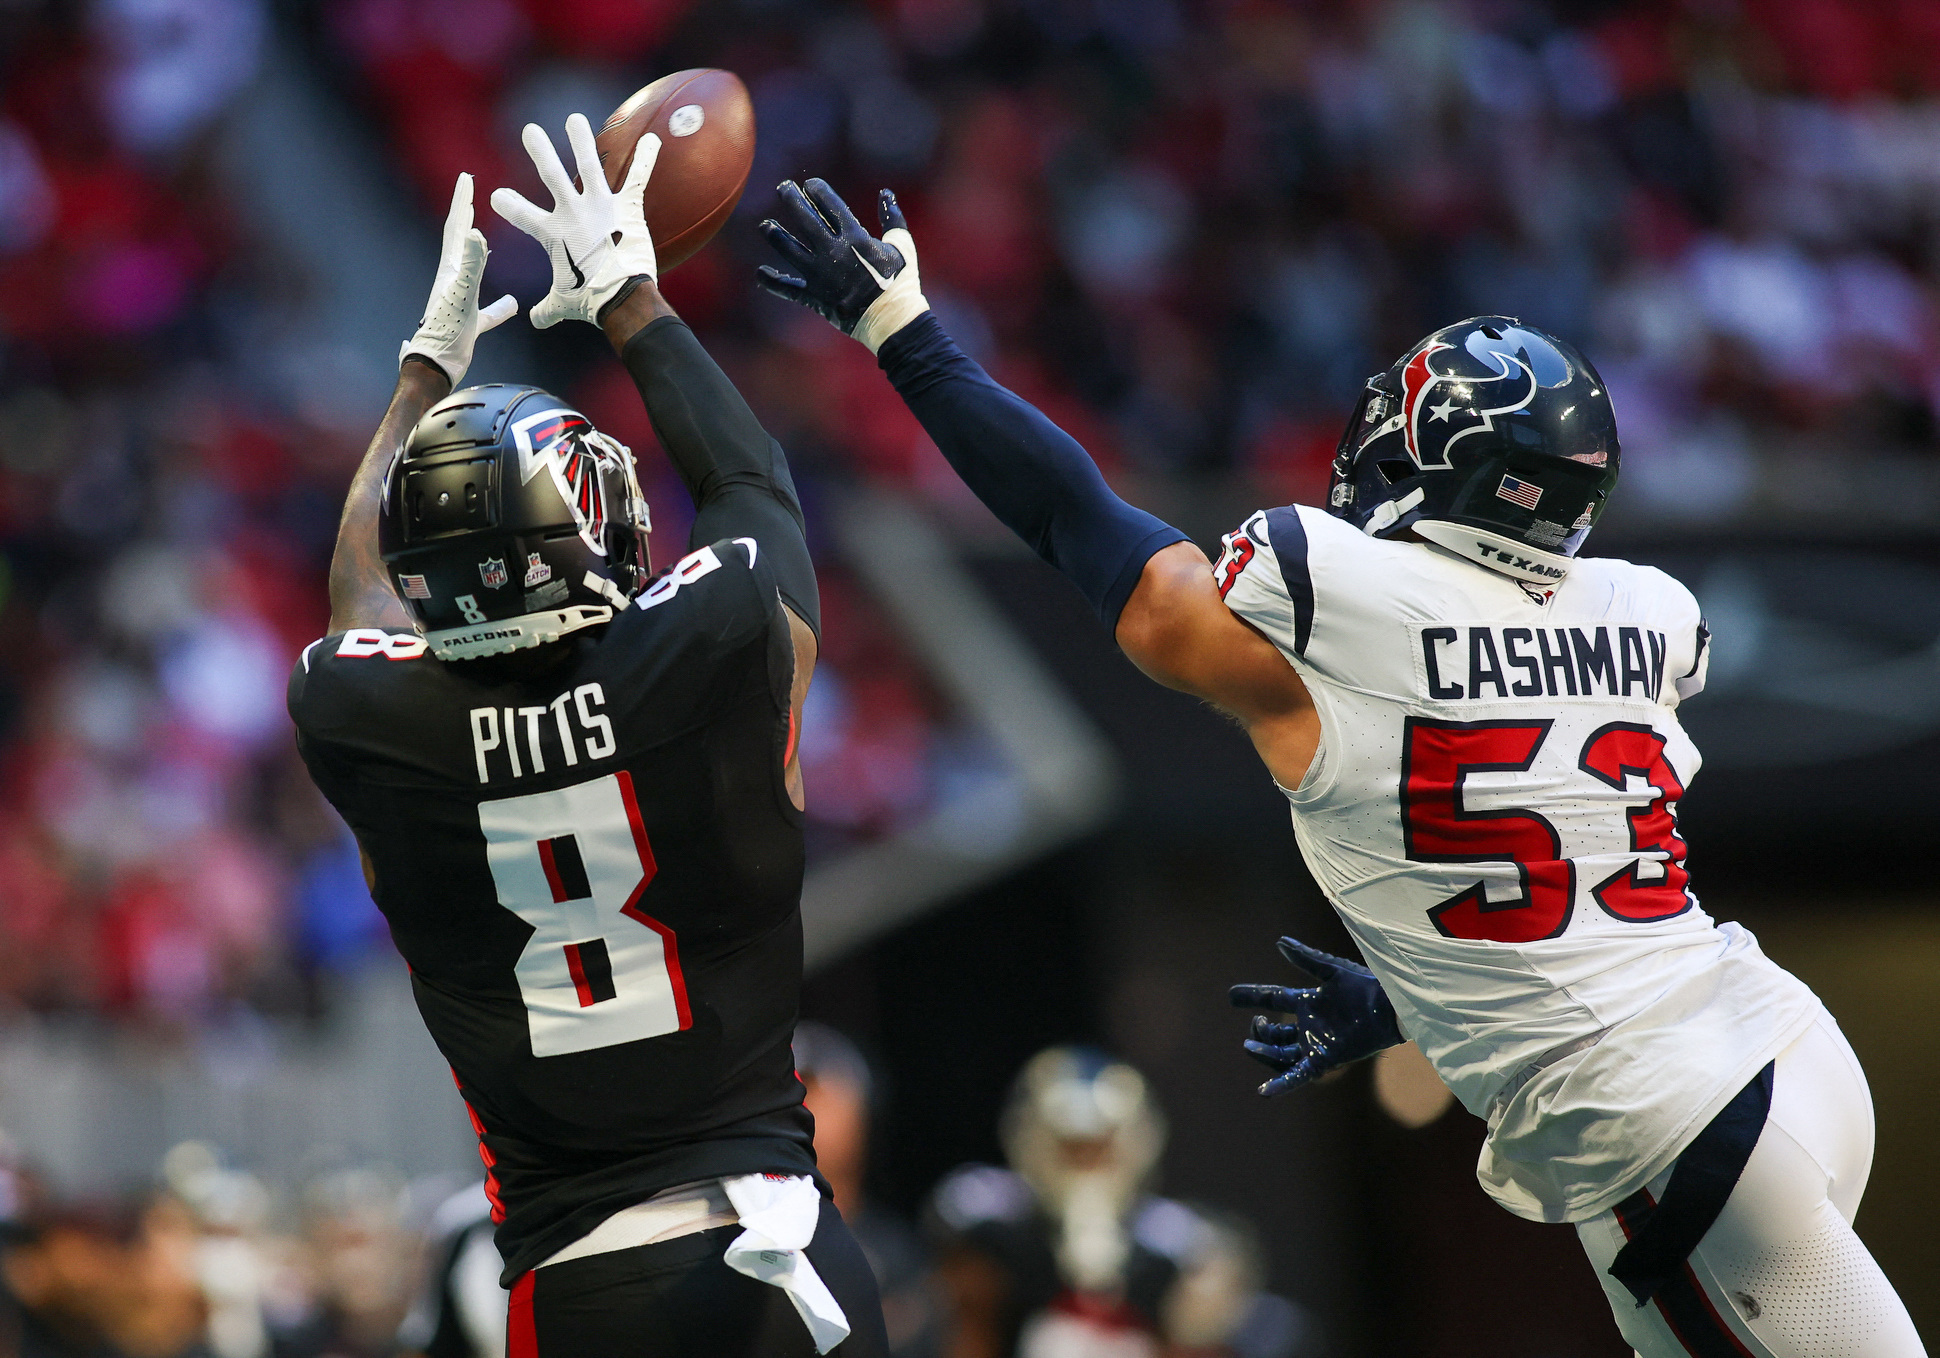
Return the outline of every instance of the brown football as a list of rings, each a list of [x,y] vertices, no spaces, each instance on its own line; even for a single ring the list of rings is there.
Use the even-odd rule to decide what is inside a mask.
[[[702,67],[668,74],[639,90],[613,112],[595,139],[609,186],[617,191],[625,179],[637,141],[651,130],[663,143],[644,195],[645,216],[662,273],[691,257],[713,237],[736,206],[752,167],[755,144],[754,111],[744,84],[732,71]]]

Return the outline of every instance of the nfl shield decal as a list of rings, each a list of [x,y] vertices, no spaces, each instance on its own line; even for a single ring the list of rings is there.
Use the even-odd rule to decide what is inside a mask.
[[[495,589],[505,586],[509,580],[509,575],[505,561],[501,558],[489,558],[479,564],[480,577],[485,587]]]

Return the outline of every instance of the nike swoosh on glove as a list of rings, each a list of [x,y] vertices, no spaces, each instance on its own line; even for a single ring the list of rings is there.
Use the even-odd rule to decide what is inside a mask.
[[[1280,1094],[1404,1041],[1393,1006],[1373,973],[1361,965],[1314,949],[1292,937],[1278,940],[1279,951],[1292,964],[1322,980],[1318,988],[1290,989],[1275,985],[1243,984],[1230,987],[1229,999],[1236,1008],[1262,1008],[1293,1016],[1295,1022],[1280,1024],[1256,1015],[1245,1051],[1278,1073],[1258,1088],[1264,1096]]]
[[[920,290],[915,246],[893,192],[881,189],[877,204],[881,239],[869,235],[845,203],[822,179],[810,178],[802,188],[787,180],[778,186],[780,220],[765,219],[758,228],[793,273],[762,265],[757,282],[769,294],[806,306],[875,352],[889,337],[930,309]]]
[[[548,254],[553,270],[552,290],[529,312],[535,328],[547,328],[569,318],[597,324],[600,310],[632,279],[657,277],[657,260],[645,220],[643,194],[662,144],[652,132],[639,139],[626,179],[617,194],[608,187],[590,124],[584,115],[575,113],[566,120],[566,134],[576,162],[580,187],[575,188],[546,133],[535,124],[526,124],[521,139],[554,203],[551,211],[542,210],[511,188],[497,188],[490,197],[493,208],[505,221],[539,241]]]
[[[482,310],[478,307],[482,275],[489,252],[485,236],[473,226],[473,177],[467,173],[459,174],[443,230],[440,260],[419,330],[400,348],[399,363],[413,353],[434,363],[445,373],[454,389],[459,386],[471,362],[477,337],[513,316],[519,308],[516,299],[507,294]]]

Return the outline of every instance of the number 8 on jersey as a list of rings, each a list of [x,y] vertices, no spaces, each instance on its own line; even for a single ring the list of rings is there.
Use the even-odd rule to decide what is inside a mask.
[[[628,772],[620,772],[566,788],[484,802],[477,811],[500,903],[534,927],[514,969],[527,1011],[533,1055],[543,1057],[592,1050],[684,1030],[692,1023],[674,932],[637,907],[657,869]]]

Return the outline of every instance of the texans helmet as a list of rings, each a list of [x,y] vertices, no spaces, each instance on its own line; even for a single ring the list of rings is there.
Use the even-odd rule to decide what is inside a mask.
[[[1332,470],[1328,509],[1374,536],[1390,538],[1410,529],[1424,538],[1529,582],[1555,583],[1601,514],[1618,477],[1620,454],[1614,415],[1605,385],[1593,366],[1572,345],[1511,318],[1485,315],[1437,330],[1408,351],[1391,369],[1370,379],[1340,441]]]
[[[380,551],[400,599],[439,660],[473,659],[533,647],[610,620],[649,579],[648,514],[630,449],[597,431],[586,417],[537,387],[494,384],[457,390],[423,416],[385,474],[379,530]]]

